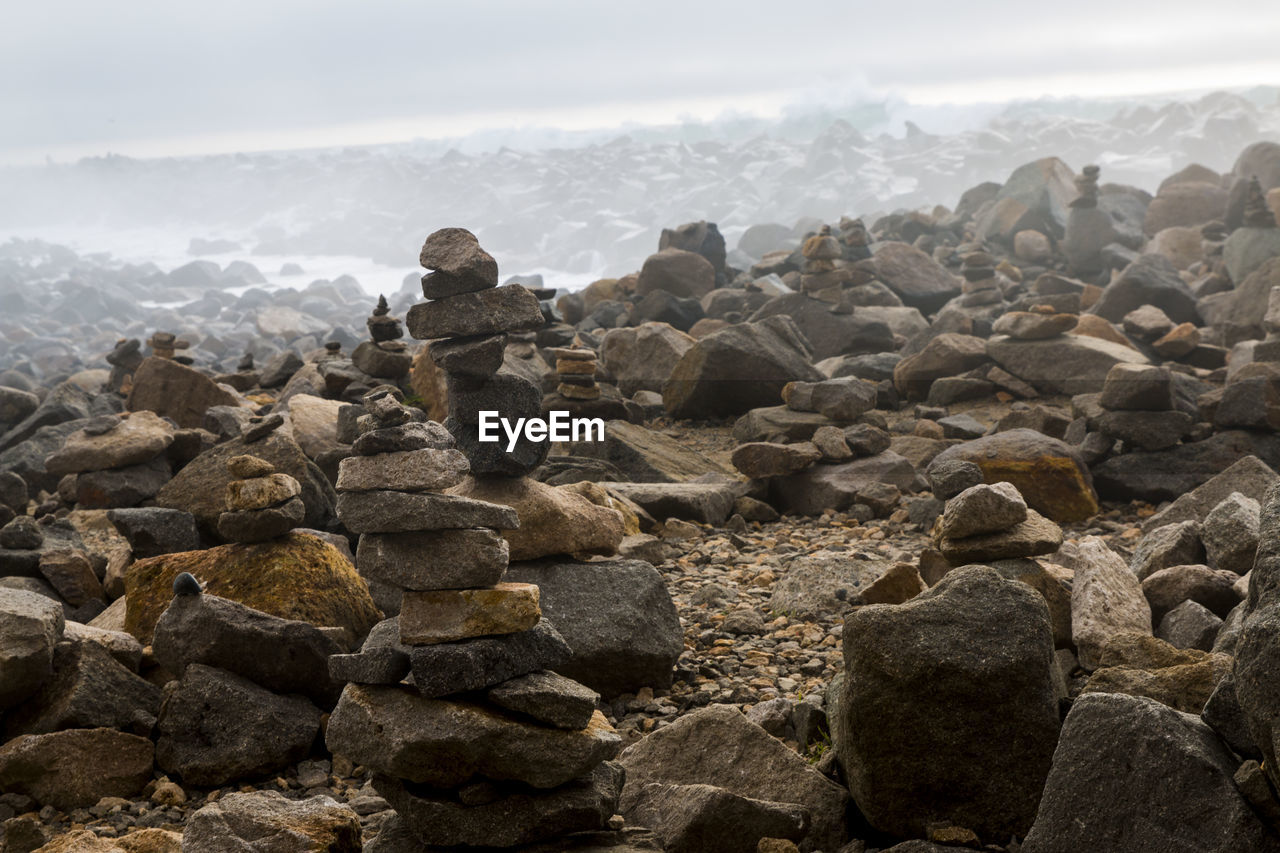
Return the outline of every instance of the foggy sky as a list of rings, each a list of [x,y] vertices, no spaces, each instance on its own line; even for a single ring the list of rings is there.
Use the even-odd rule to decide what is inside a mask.
[[[56,0],[7,4],[0,18],[0,163],[115,152],[138,155],[307,146],[452,136],[485,127],[525,124],[565,127],[613,126],[629,119],[656,123],[688,114],[709,118],[725,110],[769,113],[790,102],[839,102],[874,93],[894,93],[917,102],[971,102],[1046,95],[1106,95],[1280,83],[1280,4],[1256,0],[1124,4],[1094,0],[1073,3],[918,0],[911,2],[608,2],[604,0],[455,2],[282,0],[119,0]]]

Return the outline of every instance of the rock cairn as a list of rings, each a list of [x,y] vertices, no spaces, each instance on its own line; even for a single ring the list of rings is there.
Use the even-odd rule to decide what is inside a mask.
[[[1265,194],[1257,177],[1253,176],[1250,180],[1247,189],[1243,212],[1243,227],[1262,228],[1272,229],[1277,227],[1275,215],[1267,203]]]
[[[550,351],[556,360],[555,366],[558,382],[557,392],[568,400],[592,401],[600,398],[602,389],[596,384],[597,358],[594,351],[579,344],[571,347],[554,348]]]
[[[400,320],[390,315],[389,308],[385,296],[380,295],[377,305],[366,322],[372,340],[357,345],[350,358],[355,367],[372,377],[391,380],[398,380],[408,375],[412,366],[412,359],[402,338],[404,333]],[[337,345],[333,351],[333,358],[339,358],[340,346],[339,342],[330,342]]]
[[[154,356],[186,363],[190,363],[191,359],[187,357],[177,357],[177,350],[186,350],[191,345],[189,341],[178,339],[173,333],[160,331],[156,331],[146,343],[151,349]]]
[[[832,304],[837,304],[841,301],[842,285],[847,278],[847,272],[837,266],[837,261],[843,258],[843,250],[840,243],[832,234],[831,227],[825,224],[817,234],[807,239],[802,247],[803,263],[801,269],[801,289],[812,298]]]
[[[133,375],[144,360],[141,350],[141,343],[137,338],[118,340],[112,352],[106,355],[106,360],[112,367],[106,389],[127,395],[131,386]]]
[[[1096,208],[1098,204],[1098,180],[1100,173],[1100,168],[1096,165],[1086,165],[1081,174],[1076,177],[1074,182],[1079,195],[1068,204],[1070,208]]]
[[[847,217],[842,217],[839,224],[840,240],[843,246],[843,256],[845,260],[853,262],[870,258],[872,255],[869,247],[871,240],[862,218],[851,219]]]
[[[1002,303],[1003,297],[993,256],[984,251],[974,251],[963,255],[961,273],[964,279],[962,303],[966,306],[980,306]]]
[[[410,309],[408,321],[414,336],[436,339],[429,353],[449,377],[449,429],[433,422],[415,423],[389,391],[368,396],[351,457],[341,461],[337,483],[339,519],[360,538],[356,561],[362,575],[401,590],[399,615],[376,626],[358,653],[330,658],[333,678],[348,682],[327,729],[329,750],[374,769],[374,786],[398,813],[382,832],[411,834],[424,845],[512,846],[602,827],[614,813],[622,784],[622,769],[611,762],[622,741],[597,708],[597,693],[551,671],[569,659],[569,646],[541,612],[536,584],[499,582],[508,567],[509,545],[499,532],[520,525],[514,508],[440,492],[460,484],[468,475],[520,477],[541,460],[539,453],[494,451],[476,440],[477,411],[494,409],[506,417],[539,415],[541,395],[527,380],[499,372],[507,332],[534,328],[543,321],[536,299],[519,285],[496,288],[497,265],[465,230],[449,228],[431,235],[423,249],[424,293],[436,300]]]
[[[1120,239],[1120,235],[1109,213],[1098,206],[1098,184],[1100,169],[1095,165],[1088,165],[1074,181],[1079,194],[1069,205],[1062,248],[1067,260],[1069,272],[1074,275],[1095,276],[1102,272],[1106,265],[1103,254],[1105,247]]]
[[[1058,525],[1028,507],[1022,495],[1012,483],[998,482],[990,485],[981,483],[962,490],[949,500],[934,529],[935,545],[954,567],[979,562],[1023,558],[1052,553],[1062,545],[1062,532]]]
[[[1193,423],[1192,415],[1176,410],[1175,392],[1172,373],[1168,368],[1154,365],[1121,363],[1113,366],[1107,373],[1099,403],[1105,412],[1098,420],[1098,430],[1113,440],[1123,441],[1128,448],[1152,451],[1173,447],[1188,433]]]
[[[306,514],[299,481],[289,474],[278,472],[270,462],[251,455],[238,455],[227,460],[227,470],[233,478],[225,488],[225,510],[217,519],[217,531],[225,541],[245,544],[260,543],[283,536],[301,524]]]

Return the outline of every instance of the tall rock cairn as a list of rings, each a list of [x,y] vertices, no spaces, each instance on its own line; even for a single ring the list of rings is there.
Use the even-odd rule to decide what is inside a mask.
[[[371,339],[358,345],[352,354],[352,362],[357,368],[370,376],[381,379],[398,380],[410,373],[413,359],[400,339],[403,335],[403,329],[399,319],[391,316],[385,296],[380,295],[377,305],[366,322]]]
[[[602,827],[614,813],[623,782],[622,768],[611,762],[622,741],[596,707],[598,694],[551,671],[569,658],[570,648],[540,611],[537,585],[499,582],[508,565],[509,547],[498,531],[517,528],[520,520],[509,506],[442,493],[468,476],[522,476],[539,463],[546,451],[477,442],[478,411],[492,408],[506,417],[539,416],[541,394],[522,378],[500,372],[506,332],[533,329],[543,322],[536,298],[521,286],[496,287],[497,265],[465,229],[446,229],[428,237],[422,261],[435,271],[423,278],[424,293],[436,301],[415,305],[406,318],[413,336],[434,339],[429,352],[449,377],[449,425],[415,422],[389,391],[368,395],[351,457],[340,462],[337,515],[351,532],[360,534],[356,560],[361,575],[402,590],[399,615],[376,625],[357,654],[330,657],[330,675],[348,683],[326,729],[328,749],[375,770],[373,785],[398,813],[381,831],[432,846],[508,847]]]

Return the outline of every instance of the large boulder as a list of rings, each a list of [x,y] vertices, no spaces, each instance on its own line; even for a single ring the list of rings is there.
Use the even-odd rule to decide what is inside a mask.
[[[892,328],[870,309],[860,309],[852,313],[838,313],[833,306],[802,293],[785,293],[774,297],[759,307],[749,319],[753,323],[772,316],[784,315],[790,317],[811,347],[814,359],[819,360],[842,354],[873,353],[891,351],[895,348]],[[921,325],[926,325],[915,308],[898,308],[915,315]]]
[[[975,336],[948,332],[935,336],[920,351],[902,358],[893,369],[893,383],[898,392],[914,399],[926,399],[934,380],[967,372],[987,362],[986,341]]]
[[[985,346],[986,355],[1005,370],[1028,383],[1041,393],[1070,395],[1101,392],[1107,375],[1115,365],[1123,363],[1145,364],[1148,359],[1128,346],[1089,335],[1068,334],[1057,337],[1039,340],[1019,340],[1006,336],[996,336],[989,339]]]
[[[644,390],[660,393],[663,385],[680,359],[695,343],[695,339],[666,323],[650,322],[638,326],[608,330],[600,342],[600,358],[605,368],[614,378],[622,395],[629,397],[637,391]]]
[[[36,692],[52,672],[54,649],[64,632],[65,622],[62,606],[52,598],[19,589],[0,589],[0,709],[8,709],[23,702]]]
[[[235,478],[227,469],[228,459],[240,455],[252,455],[271,463],[279,473],[287,474],[297,480],[302,487],[301,496],[306,508],[303,525],[315,529],[325,530],[334,518],[335,492],[323,473],[309,460],[295,440],[282,429],[277,429],[262,439],[251,443],[239,437],[218,445],[202,453],[180,470],[156,493],[155,502],[158,506],[190,512],[205,531],[215,531],[218,517],[225,509],[225,493],[227,484]]]
[[[931,466],[953,461],[968,461],[979,466],[987,483],[1006,481],[1014,484],[1030,508],[1057,522],[1081,521],[1097,513],[1098,507],[1088,468],[1074,448],[1059,440],[1030,429],[1020,428],[997,433],[947,448],[936,456]]]
[[[1145,305],[1156,305],[1176,324],[1187,322],[1200,325],[1201,321],[1196,304],[1196,299],[1171,262],[1161,255],[1148,254],[1140,257],[1124,269],[1119,276],[1105,287],[1102,294],[1089,311],[1113,323],[1121,322],[1126,314]]]
[[[607,697],[638,690],[643,687],[666,688],[672,683],[674,663],[684,648],[683,634],[675,607],[661,575],[648,563],[636,560],[612,560],[587,563],[546,561],[510,564],[505,581],[537,584],[540,590],[540,605],[543,615],[553,624],[573,651],[569,661],[556,667],[557,672],[584,684]]]
[[[26,735],[12,739],[0,747],[0,791],[27,794],[39,803],[65,810],[90,807],[104,797],[132,797],[139,794],[153,776],[154,745],[147,738],[106,728],[91,729],[72,729],[45,734]]]
[[[962,280],[941,266],[929,255],[906,243],[896,242],[883,242],[876,247],[873,258],[876,275],[885,284],[908,306],[916,308],[925,313],[934,313],[962,291]]]
[[[644,808],[646,786],[652,783],[717,786],[741,797],[780,803],[794,803],[809,809],[809,831],[799,843],[801,851],[837,850],[847,841],[846,816],[848,792],[807,764],[803,758],[747,718],[734,706],[716,705],[687,714],[627,748],[618,759],[628,773],[619,810],[628,820]]]
[[[1235,649],[1235,692],[1253,740],[1264,756],[1264,765],[1273,784],[1280,784],[1280,774],[1277,770],[1277,736],[1280,732],[1280,596],[1280,484],[1270,486],[1263,502],[1259,540],[1255,561],[1250,573],[1244,621]]]
[[[858,807],[876,829],[902,837],[926,837],[932,822],[943,821],[970,829],[991,841],[1025,833],[1034,818],[1060,726],[1053,677],[1053,641],[1047,604],[1037,592],[982,565],[950,571],[936,586],[902,605],[869,605],[847,618],[843,635],[845,677],[836,707],[829,710],[836,752]]]
[[[1160,527],[1185,521],[1201,522],[1217,506],[1235,492],[1261,502],[1270,487],[1280,478],[1271,467],[1256,457],[1246,455],[1218,472],[1189,491],[1184,492],[1172,503],[1143,522],[1142,529],[1144,534],[1148,534]]]
[[[142,411],[120,420],[108,431],[82,428],[68,436],[60,449],[45,459],[45,468],[50,475],[60,476],[67,474],[120,468],[146,463],[165,451],[174,440],[173,426],[150,411]]]
[[[707,335],[686,351],[663,386],[662,394],[665,409],[673,418],[712,418],[739,415],[753,408],[778,404],[783,386],[792,380],[819,381],[825,378],[813,365],[809,346],[790,318],[768,317],[758,322],[733,325]]]
[[[1148,206],[1143,226],[1144,231],[1149,237],[1172,226],[1197,226],[1211,221],[1225,219],[1229,191],[1217,184],[1204,181],[1184,181],[1163,186]]]
[[[342,627],[352,639],[363,637],[381,618],[366,585],[349,560],[332,545],[308,534],[292,533],[275,541],[250,545],[232,544],[201,551],[163,555],[135,562],[126,573],[126,629],[145,644],[150,644],[157,621],[171,602],[174,578],[182,572],[189,572],[205,585],[206,592],[281,618],[302,621],[320,627]]]
[[[781,511],[816,516],[828,510],[845,511],[859,501],[860,494],[872,488],[886,484],[905,492],[913,487],[916,477],[915,469],[907,459],[890,450],[878,454],[835,465],[815,465],[801,472],[773,478],[769,481],[770,501]]]
[[[172,360],[153,356],[145,359],[134,374],[132,387],[127,402],[127,409],[132,412],[148,410],[169,418],[182,428],[197,428],[203,425],[205,413],[212,406],[239,406],[239,400],[234,392],[219,385],[199,371]]]
[[[606,423],[603,441],[578,442],[573,445],[575,455],[602,459],[616,467],[628,480],[638,482],[684,482],[710,473],[731,474],[731,470],[691,448],[687,444],[658,431],[620,420],[613,420]]]
[[[665,248],[646,259],[641,269],[636,288],[636,295],[641,297],[658,290],[665,291],[677,297],[700,299],[716,287],[716,269],[706,258],[694,252],[676,248]]]
[[[1239,762],[1199,718],[1173,710],[1151,699],[1099,692],[1078,697],[1065,721],[1036,818],[1022,845],[1023,853],[1075,853],[1086,850],[1157,853],[1175,850],[1223,852],[1280,850],[1280,842],[1252,810],[1232,780]]]

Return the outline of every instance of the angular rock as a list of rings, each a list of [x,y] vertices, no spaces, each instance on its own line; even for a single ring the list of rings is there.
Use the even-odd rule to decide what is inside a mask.
[[[1025,832],[1032,822],[1057,741],[1059,722],[1052,674],[1053,645],[1047,607],[1039,594],[984,567],[954,570],[930,590],[901,605],[872,605],[853,613],[843,633],[846,678],[837,708],[829,710],[837,752],[858,806],[875,828],[901,836],[926,834],[928,821],[941,820],[971,829],[981,837],[1004,838]]]
[[[479,777],[497,781],[516,781],[541,789],[554,788],[579,777],[617,754],[622,740],[598,711],[584,730],[568,731],[527,723],[476,704],[424,698],[405,686],[348,685],[329,721],[325,740],[331,751],[392,777],[437,788],[459,787]]]
[[[128,541],[134,559],[143,559],[163,554],[194,550],[201,546],[193,514],[184,511],[157,507],[111,509],[106,517]]]
[[[26,794],[40,803],[68,811],[77,808],[87,808],[106,796],[129,798],[138,795],[152,778],[155,747],[148,738],[104,728],[92,729],[73,729],[46,734],[26,735],[12,739],[0,747],[0,790]]]
[[[842,614],[861,592],[871,586],[891,569],[891,564],[880,560],[872,560],[841,553],[820,552],[812,555],[799,556],[790,561],[786,571],[775,583],[769,602],[769,610],[775,614],[814,621],[824,620]]]
[[[42,595],[15,589],[0,589],[0,709],[8,709],[23,702],[36,692],[51,674],[55,646],[62,637],[65,625],[63,610],[59,603]]]
[[[218,518],[216,527],[219,537],[228,542],[247,544],[265,543],[282,537],[302,523],[307,510],[301,499],[294,497],[277,506],[258,509],[224,512]]]
[[[329,679],[328,658],[343,651],[333,638],[313,625],[264,613],[237,602],[206,593],[199,595],[175,595],[156,624],[151,645],[157,662],[176,677],[181,677],[191,664],[200,664],[232,672],[276,693],[299,693],[326,707],[335,702],[342,687]]]
[[[983,534],[1005,531],[1024,521],[1027,517],[1026,503],[1016,488],[1008,482],[1000,482],[993,485],[975,485],[956,495],[949,500],[941,518],[941,535],[946,538],[957,539]]]
[[[336,682],[352,682],[372,684],[396,684],[403,680],[410,672],[409,650],[400,644],[398,617],[392,617],[377,624],[369,633],[358,652],[354,654],[333,654],[328,659],[329,676]]]
[[[441,643],[428,646],[407,647],[417,691],[425,697],[434,698],[488,687],[542,669],[560,669],[571,653],[569,646],[549,620],[544,618],[528,631],[469,640],[461,643]]]
[[[1114,366],[1123,363],[1144,363],[1144,356],[1130,347],[1104,339],[1078,333],[1047,340],[1019,340],[1004,336],[993,337],[987,341],[985,350],[988,357],[1012,375],[1028,383],[1039,393],[1071,395],[1103,391],[1106,377]]]
[[[166,450],[173,443],[174,427],[150,411],[140,411],[125,419],[116,419],[118,425],[106,432],[91,435],[86,427],[69,435],[61,449],[46,458],[45,467],[49,474],[59,476],[66,474],[125,467],[145,463]]]
[[[599,506],[569,489],[550,486],[530,479],[480,478],[470,477],[450,491],[450,498],[495,506],[518,518],[518,525],[482,523],[478,526],[500,527],[509,546],[510,560],[524,560],[562,553],[614,554],[624,535],[622,515],[616,510]]]
[[[1149,533],[1159,527],[1188,520],[1202,521],[1210,511],[1234,492],[1261,501],[1270,485],[1280,478],[1268,465],[1256,457],[1246,455],[1216,473],[1189,491],[1180,493],[1173,503],[1143,522],[1142,527],[1144,533]]]
[[[1198,521],[1189,520],[1159,527],[1146,534],[1137,547],[1130,562],[1130,568],[1140,581],[1154,573],[1172,566],[1200,564],[1206,555],[1200,538],[1201,526]]]
[[[486,695],[490,702],[508,711],[529,716],[541,723],[559,728],[578,730],[588,726],[600,698],[598,693],[571,679],[550,671],[539,671],[512,679],[489,689]]]
[[[538,585],[543,615],[556,627],[571,651],[565,660],[538,668],[551,669],[609,697],[638,690],[642,687],[665,688],[672,684],[674,662],[683,650],[683,636],[676,610],[661,576],[650,564],[635,560],[612,560],[587,563],[543,561],[511,564],[505,580]]]
[[[382,490],[377,491],[341,493],[337,503],[337,513],[344,525],[353,533],[400,533],[424,530],[487,527],[508,530],[516,529],[520,524],[517,514],[511,508],[488,502],[459,496],[428,493],[408,493]]]
[[[1186,600],[1167,612],[1161,619],[1154,635],[1177,648],[1211,651],[1219,631],[1224,621],[1198,602],[1191,600]]]
[[[462,481],[469,471],[469,464],[465,455],[456,450],[423,449],[414,451],[388,453],[371,456],[353,456],[341,460],[336,487],[339,492],[383,490],[410,492],[435,491],[446,489]]]
[[[768,442],[752,442],[740,445],[733,452],[732,460],[734,466],[750,479],[792,474],[804,470],[822,459],[822,454],[814,445],[807,443],[787,445]]]
[[[1061,527],[1032,510],[1027,510],[1025,520],[1006,530],[993,533],[978,534],[963,538],[940,538],[937,544],[944,557],[955,566],[988,561],[1031,557],[1054,553],[1061,546],[1063,539]]]
[[[169,359],[151,356],[145,359],[134,374],[132,387],[126,405],[130,412],[150,411],[170,419],[181,428],[197,428],[203,425],[205,413],[210,407],[223,405],[236,407],[240,404],[234,393],[219,386],[199,371]]]
[[[1024,853],[1065,853],[1083,850],[1123,850],[1135,853],[1157,853],[1180,847],[1200,851],[1276,851],[1280,845],[1234,787],[1233,776],[1238,763],[1203,722],[1148,699],[1114,694],[1094,694],[1078,697],[1066,718],[1035,821],[1022,846]]]
[[[412,337],[422,340],[490,335],[509,332],[534,331],[546,324],[535,295],[520,285],[507,285],[502,287],[461,294],[433,301],[414,304],[406,313],[405,325]]]
[[[156,727],[156,764],[167,773],[179,775],[185,784],[210,787],[220,786],[237,779],[259,777],[296,763],[307,755],[320,729],[322,712],[304,697],[277,695],[232,672],[192,663],[178,681],[167,684]]]
[[[225,502],[228,509],[234,511],[242,511],[263,509],[281,504],[301,494],[301,486],[296,479],[286,474],[274,473],[263,476],[236,480],[228,482],[225,493]]]
[[[1072,588],[1072,637],[1077,647],[1081,665],[1088,670],[1095,668],[1105,647],[1114,636],[1123,632],[1135,632],[1146,635],[1152,635],[1151,610],[1137,578],[1117,555],[1098,537],[1090,536],[1080,540],[1078,547],[1079,559]]]
[[[860,494],[879,484],[889,484],[901,490],[910,490],[915,482],[915,470],[909,461],[891,450],[879,454],[836,465],[818,465],[799,473],[774,479],[770,483],[770,503],[781,511],[807,515],[821,515],[825,510],[845,511],[859,500]]]
[[[1232,492],[1229,496],[1212,509],[1205,517],[1201,534],[1209,566],[1242,575],[1248,572],[1253,566],[1258,543],[1261,508],[1259,502],[1238,492]]]
[[[797,804],[771,802],[740,796],[722,788],[704,784],[676,785],[647,783],[629,809],[628,820],[653,828],[666,851],[684,853],[755,853],[764,838],[801,840],[809,829],[808,810]]]

